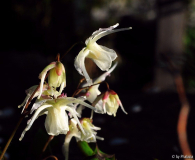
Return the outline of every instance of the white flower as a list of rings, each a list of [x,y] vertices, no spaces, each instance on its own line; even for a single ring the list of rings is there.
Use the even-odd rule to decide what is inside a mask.
[[[77,141],[85,141],[89,143],[90,142],[96,142],[96,139],[104,140],[104,138],[102,138],[96,135],[97,134],[96,130],[101,130],[101,128],[99,127],[94,126],[92,123],[92,119],[86,118],[84,118],[80,121],[83,128],[86,134],[83,134],[81,131],[81,137],[77,137],[77,139],[76,137]]]
[[[102,106],[102,108],[103,112],[108,114],[109,115],[113,115],[115,118],[116,114],[117,111],[119,107],[119,104],[122,110],[125,114],[128,114],[124,109],[122,104],[118,96],[114,91],[109,89],[109,90],[104,93],[103,93],[96,98],[93,104],[93,106],[97,106],[95,105],[99,102],[101,102]],[[100,108],[96,108],[99,110],[100,110]]]
[[[98,127],[97,127],[92,124],[92,119],[87,118],[83,118],[81,121],[81,124],[85,132],[85,134],[82,133],[77,126],[77,122],[78,123],[75,119],[72,119],[71,118],[69,127],[70,129],[65,138],[65,141],[63,146],[63,150],[66,160],[68,160],[69,144],[73,136],[76,138],[77,142],[80,141],[85,141],[89,143],[90,142],[96,142],[96,139],[103,140],[105,139],[96,135],[98,133],[95,131],[100,130],[102,129]]]
[[[86,103],[81,100],[75,98],[69,97],[64,97],[62,98],[54,99],[50,99],[45,102],[46,103],[41,104],[32,117],[30,121],[28,121],[27,127],[26,127],[21,136],[19,140],[22,140],[26,131],[28,131],[36,119],[40,116],[44,114],[47,114],[45,122],[45,127],[48,134],[53,136],[61,134],[66,134],[69,130],[68,120],[68,116],[65,110],[71,113],[77,122],[79,126],[84,135],[85,133],[77,117],[77,115],[76,111],[69,106],[67,105],[74,103],[78,103],[88,107],[94,110],[96,110],[95,108],[90,105]]]
[[[49,71],[48,80],[48,84],[50,87],[54,87],[55,90],[58,87],[60,87],[60,89],[59,93],[61,94],[61,93],[66,86],[66,84],[65,69],[63,65],[60,61],[56,61],[58,62],[53,62],[49,64],[49,65],[45,67],[43,71],[39,74],[39,78],[41,79],[40,88],[40,93],[38,97],[38,99],[40,98],[42,93],[43,89],[44,80],[48,71]]]
[[[85,60],[85,58],[89,58],[93,60],[96,64],[102,71],[106,71],[111,67],[112,61],[114,61],[115,60],[117,56],[115,51],[104,46],[99,45],[95,42],[98,40],[102,37],[112,33],[122,31],[132,29],[130,28],[126,28],[114,30],[113,29],[117,27],[120,24],[116,23],[118,24],[112,26],[108,28],[101,28],[93,33],[92,36],[91,36],[85,41],[86,47],[85,47],[80,51],[78,55],[75,59],[75,64],[74,62],[75,67],[80,74],[83,75],[88,83],[88,86],[92,85],[91,79],[90,78],[86,70],[84,62]]]
[[[102,99],[103,101],[103,108],[105,113],[107,112],[108,115],[112,115],[112,113],[115,117],[116,115],[117,109],[118,109],[120,104],[121,108],[125,114],[128,114],[124,109],[122,104],[117,94],[113,90],[109,90],[107,91],[106,91]]]

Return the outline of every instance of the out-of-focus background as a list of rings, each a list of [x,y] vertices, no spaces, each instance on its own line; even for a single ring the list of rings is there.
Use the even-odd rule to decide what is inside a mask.
[[[1,70],[0,125],[0,150],[2,150],[20,116],[21,109],[16,108],[22,102],[25,97],[25,90],[34,85],[39,83],[38,75],[46,65],[55,60],[57,53],[64,54],[74,43],[83,42],[78,44],[66,55],[62,61],[66,68],[67,86],[64,91],[68,96],[72,95],[82,77],[77,72],[74,67],[74,59],[79,52],[84,46],[85,40],[96,30],[100,28],[106,28],[119,22],[119,28],[131,27],[134,29],[127,31],[114,33],[99,40],[98,43],[113,49],[117,52],[119,65],[107,80],[110,84],[110,88],[117,92],[128,114],[126,116],[119,107],[116,117],[105,115],[94,115],[94,124],[103,130],[98,131],[98,135],[105,138],[105,142],[98,141],[99,148],[107,153],[114,154],[118,160],[172,159],[172,155],[181,155],[182,153],[179,145],[177,133],[177,121],[181,105],[175,87],[173,76],[173,72],[170,68],[170,61],[177,68],[177,72],[181,72],[187,94],[191,107],[187,128],[189,144],[193,154],[195,154],[195,108],[194,110],[195,83],[195,0],[96,0],[92,1],[72,0],[30,0],[26,1],[18,0],[11,0],[2,5],[1,24],[0,66]],[[25,127],[28,118],[23,121],[16,134],[6,154],[7,160],[18,159],[36,159],[43,147],[47,139],[47,135],[44,126],[45,115],[37,119],[22,141],[18,140],[22,131]],[[54,138],[44,156],[52,154],[58,157],[59,160],[64,159],[61,149],[64,139],[64,134]],[[103,72],[90,60],[86,60],[86,66],[91,77],[95,78]],[[70,160],[83,159],[74,139],[73,139],[70,145]],[[86,111],[85,115],[89,116],[90,112]],[[102,86],[101,91],[106,89]]]

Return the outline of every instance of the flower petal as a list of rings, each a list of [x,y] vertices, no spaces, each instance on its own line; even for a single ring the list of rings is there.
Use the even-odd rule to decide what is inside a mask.
[[[65,111],[65,107],[50,107],[49,109],[48,107],[48,112],[45,122],[45,127],[48,134],[51,135],[55,136],[61,134],[66,134],[69,130],[68,121],[68,117]]]
[[[36,110],[36,111],[32,117],[31,120],[28,124],[24,131],[23,131],[19,140],[21,141],[23,138],[27,130],[28,131],[29,130],[33,123],[39,115],[41,111],[49,107],[52,107],[52,105],[44,105],[42,106]]]
[[[77,122],[80,128],[80,129],[85,136],[85,133],[81,124],[80,123],[79,119],[77,117],[75,112],[77,112],[69,107],[66,107],[66,110],[70,112],[73,116]]]
[[[116,62],[108,71],[104,73],[96,79],[92,80],[94,81],[94,84],[96,84],[104,81],[109,74],[110,76],[110,74],[116,67],[118,63]]]
[[[122,31],[129,30],[133,28],[131,27],[127,27],[129,28],[124,28],[113,30],[111,29],[115,29],[114,28],[106,30],[103,31],[98,34],[99,35],[93,36],[95,37],[91,40],[94,42],[95,42],[99,39],[109,34]]]
[[[92,45],[91,43],[89,47],[88,45],[88,47],[90,51],[88,55],[85,57],[89,58],[94,61],[94,64],[95,62],[97,66],[103,71],[104,71],[108,70],[111,66],[113,60],[112,59],[110,55],[112,55],[113,58],[114,55],[111,54],[115,54],[115,58],[116,57],[117,57],[116,53],[111,52],[111,53],[106,51],[100,46],[96,43],[92,43]]]
[[[75,59],[74,65],[76,69],[79,73],[79,74],[83,75],[88,83],[88,85],[92,85],[92,83],[91,79],[88,74],[86,70],[84,62],[86,57],[89,53],[89,50],[85,48],[83,48],[79,53]]]
[[[39,74],[39,78],[41,79],[40,86],[40,93],[38,97],[38,99],[39,99],[42,93],[43,89],[44,80],[46,75],[48,71],[55,67],[56,63],[57,62],[52,62],[51,64],[45,67],[43,71]]]
[[[100,29],[92,33],[92,36],[89,38],[92,39],[96,37],[100,34],[101,34],[110,30],[112,30],[118,26],[120,24],[118,23],[114,25],[107,28],[98,28]],[[87,39],[85,43],[89,42],[87,41]]]

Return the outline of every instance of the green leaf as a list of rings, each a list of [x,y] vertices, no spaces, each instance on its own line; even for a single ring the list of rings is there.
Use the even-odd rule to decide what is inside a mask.
[[[78,144],[79,147],[84,154],[86,156],[90,156],[94,155],[94,152],[91,148],[87,142],[83,141],[79,141]]]
[[[105,153],[100,150],[99,149],[96,143],[96,146],[93,150],[92,147],[90,147],[88,143],[84,141],[79,141],[78,144],[79,147],[84,154],[86,156],[87,156],[86,160],[103,160],[101,159],[110,160],[115,160],[115,155],[110,155]]]

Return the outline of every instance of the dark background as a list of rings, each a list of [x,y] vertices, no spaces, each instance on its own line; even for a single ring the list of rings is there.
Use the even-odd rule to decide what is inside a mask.
[[[30,87],[39,83],[38,75],[46,65],[55,60],[57,53],[64,54],[74,43],[83,42],[96,30],[100,28],[106,28],[119,22],[119,28],[132,27],[133,29],[129,31],[115,33],[105,37],[98,41],[98,43],[113,49],[117,52],[118,56],[117,60],[119,64],[111,76],[107,78],[111,89],[117,92],[128,114],[126,116],[119,107],[116,117],[105,115],[94,115],[94,124],[103,130],[98,131],[98,135],[105,138],[105,142],[98,141],[99,148],[106,153],[115,154],[118,160],[172,159],[172,155],[181,155],[177,134],[177,121],[181,105],[175,87],[172,74],[169,69],[168,64],[163,55],[167,56],[175,65],[183,76],[185,86],[191,107],[187,128],[189,145],[190,145],[192,153],[195,153],[194,97],[195,75],[195,57],[194,53],[195,45],[195,23],[194,19],[195,9],[195,1],[169,0],[122,0],[118,1],[112,0],[108,1],[104,0],[85,1],[75,0],[29,0],[27,1],[19,0],[4,1],[5,4],[1,6],[2,10],[1,19],[1,45],[0,49],[1,85],[0,90],[1,94],[0,117],[0,146],[2,150],[6,143],[20,116],[21,109],[16,108],[26,96],[24,91]],[[6,155],[7,159],[36,159],[43,147],[48,137],[44,127],[45,115],[37,119],[22,141],[18,140],[22,132],[26,125],[26,118],[22,123],[8,149]],[[84,43],[79,43],[64,57],[62,61],[66,69],[67,86],[64,91],[69,97],[73,94],[81,77],[74,68],[74,59],[79,52],[84,47]],[[54,138],[43,157],[53,154],[59,158],[59,160],[64,159],[61,148],[64,140],[65,135],[61,135]],[[83,159],[81,154],[74,139],[73,139],[70,145],[70,160]],[[86,68],[93,79],[102,73],[90,60],[86,60]],[[90,111],[84,111],[86,116],[90,116]],[[104,86],[101,86],[101,91],[105,90]]]

